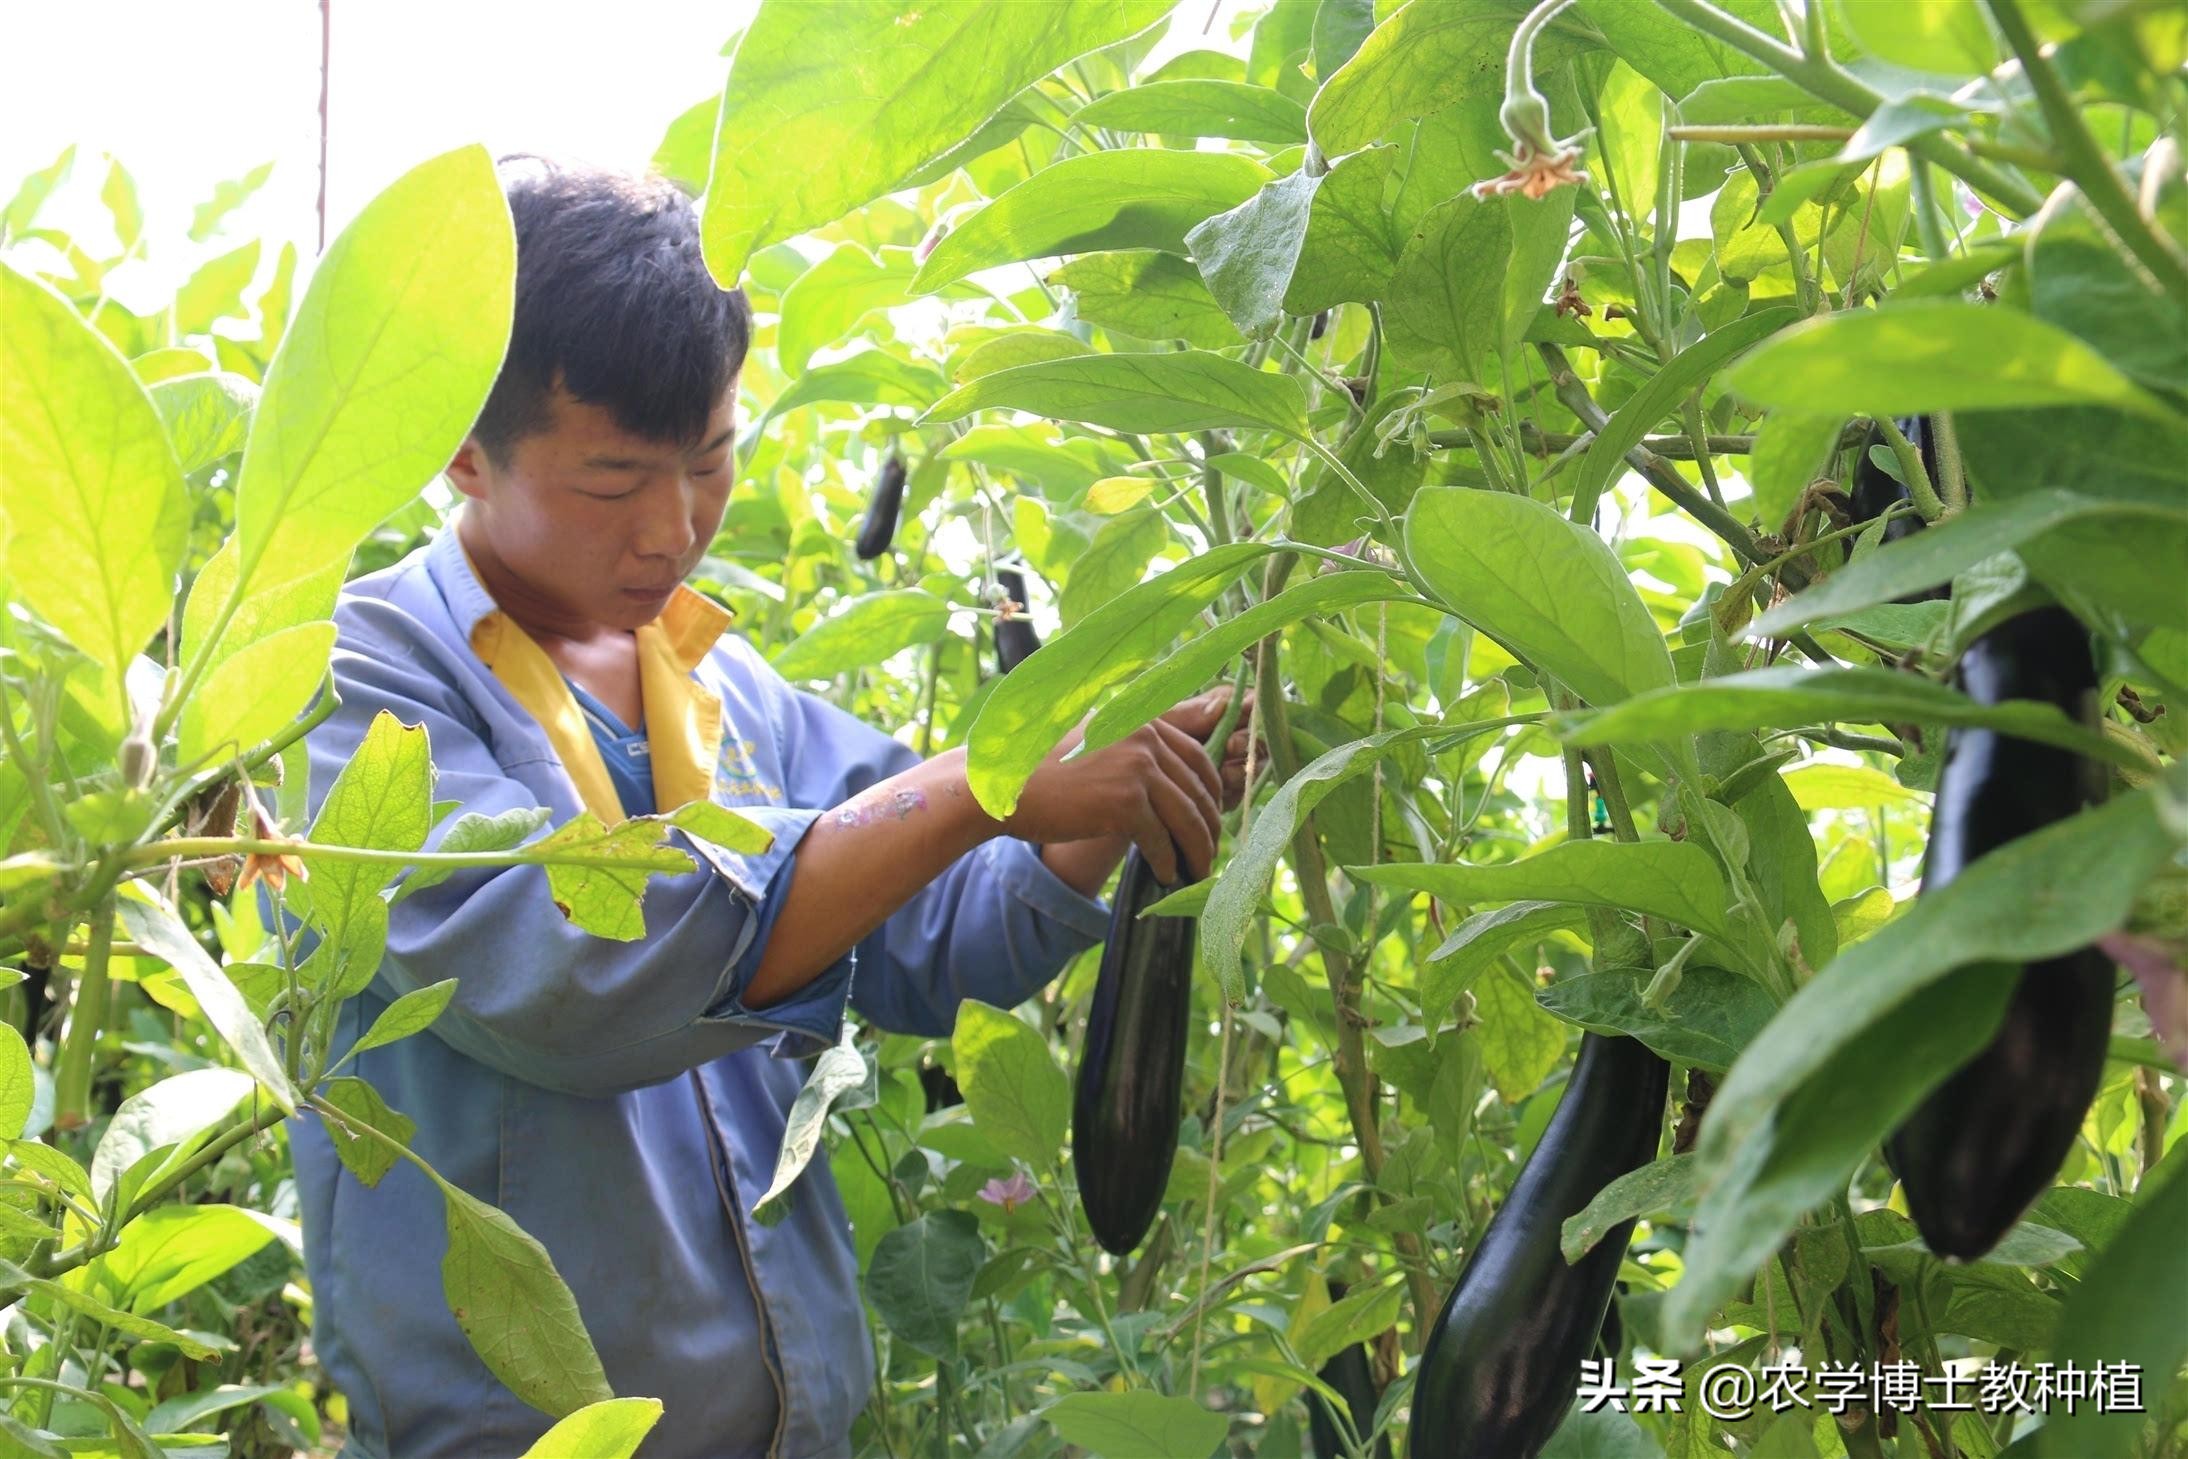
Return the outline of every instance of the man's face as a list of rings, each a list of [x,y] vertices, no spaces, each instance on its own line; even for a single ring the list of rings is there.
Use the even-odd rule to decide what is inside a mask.
[[[619,429],[606,409],[554,392],[550,427],[516,440],[506,462],[497,463],[474,441],[467,441],[450,468],[450,479],[467,496],[465,541],[501,604],[527,626],[578,638],[601,627],[631,630],[654,619],[706,551],[724,515],[732,474],[730,467],[736,383],[734,379],[709,418],[702,440],[689,449],[633,436]]]

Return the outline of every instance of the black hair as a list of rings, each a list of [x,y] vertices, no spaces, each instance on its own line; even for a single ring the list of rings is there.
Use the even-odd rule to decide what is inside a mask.
[[[715,406],[744,361],[751,335],[751,311],[742,290],[721,290],[703,263],[697,217],[689,200],[668,181],[573,166],[526,154],[511,154],[497,163],[515,226],[518,261],[510,348],[473,433],[496,462],[506,462],[516,440],[551,427],[551,396],[558,385],[579,401],[606,408],[620,428],[640,437],[690,446],[700,441]]]

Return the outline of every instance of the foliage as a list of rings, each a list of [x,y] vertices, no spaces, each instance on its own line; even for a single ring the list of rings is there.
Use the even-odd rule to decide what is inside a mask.
[[[700,579],[784,672],[931,751],[966,745],[974,793],[999,812],[1074,725],[1099,745],[1243,667],[1266,760],[1214,877],[1155,911],[1201,918],[1196,1034],[1165,1213],[1133,1259],[1106,1258],[1083,1228],[1063,1151],[1092,956],[1020,1011],[967,1006],[948,1041],[862,1034],[822,1059],[776,1185],[823,1161],[850,1212],[884,1377],[854,1436],[864,1452],[1297,1454],[1324,1360],[1366,1342],[1396,1432],[1427,1323],[1558,1104],[1581,1029],[1630,1033],[1672,1061],[1685,1106],[1659,1160],[1567,1228],[1568,1251],[1637,1216],[1618,1299],[1629,1351],[1726,1361],[2143,1362],[2149,1418],[1850,1413],[1813,1425],[1685,1412],[1575,1416],[1550,1453],[2163,1455],[2182,1439],[2184,1321],[2147,1297],[2178,1264],[2182,1045],[2188,654],[2177,575],[2188,544],[2188,188],[2180,177],[2181,31],[2172,8],[2023,0],[1961,5],[1594,0],[1525,9],[1502,0],[1279,0],[1195,50],[1155,3],[837,5],[823,31],[769,0],[736,50],[726,91],[669,127],[660,164],[703,197],[709,262],[757,311],[737,493]],[[151,319],[115,306],[87,247],[36,222],[72,159],[28,181],[0,217],[8,327],[0,409],[0,937],[25,1038],[0,1029],[0,1249],[9,1432],[107,1433],[120,1451],[227,1426],[235,1453],[316,1443],[341,1407],[297,1356],[309,1304],[282,1200],[284,1107],[316,1110],[362,1180],[405,1158],[406,1119],[324,1058],[334,1012],[376,966],[387,898],[463,866],[549,861],[587,931],[627,937],[664,828],[441,823],[424,736],[384,719],[304,837],[297,746],[324,678],[333,592],[436,520],[426,486],[491,381],[508,328],[509,227],[481,152],[430,160],[366,209],[292,298],[293,252],[248,309],[257,245],[214,257]],[[1879,1143],[1982,1039],[2002,994],[1976,972],[2102,939],[2146,950],[2115,1011],[2113,1061],[2059,1182],[1988,1261],[1948,1267],[1916,1240]],[[535,1453],[629,1452],[653,1411],[613,1398],[551,1263],[504,1215],[450,1189],[449,1291],[496,1374],[563,1423]],[[2101,760],[2112,798],[1914,896],[1944,734],[1983,723]],[[1949,681],[1959,649],[2008,614],[2050,599],[2099,641],[2103,723],[1969,701]],[[1936,456],[1883,450],[1926,528],[1896,541],[1846,515],[1869,424],[1916,413],[1942,426]],[[1025,571],[1045,646],[1005,680],[990,669],[999,567]],[[893,452],[911,465],[894,551],[867,565],[850,549],[869,485]],[[125,258],[150,246],[118,163],[102,186]],[[262,927],[238,861],[307,923],[301,940]],[[389,1010],[382,1041],[427,1030],[446,987]]]

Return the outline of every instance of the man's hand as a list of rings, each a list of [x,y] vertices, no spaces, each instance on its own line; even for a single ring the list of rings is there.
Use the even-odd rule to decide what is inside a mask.
[[[1168,884],[1205,877],[1212,867],[1220,833],[1220,810],[1236,803],[1243,791],[1248,730],[1242,725],[1227,741],[1221,770],[1202,746],[1222,718],[1232,692],[1226,685],[1182,702],[1124,740],[1071,761],[1063,759],[1083,741],[1084,722],[1052,750],[1025,785],[1017,810],[1001,824],[1007,834],[1044,844],[1109,838],[1137,845],[1158,878]]]

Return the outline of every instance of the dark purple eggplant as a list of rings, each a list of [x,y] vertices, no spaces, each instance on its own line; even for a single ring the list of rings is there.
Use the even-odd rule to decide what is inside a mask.
[[[855,546],[856,555],[862,561],[875,559],[889,550],[894,536],[907,477],[907,469],[901,454],[892,452],[883,465],[876,481],[865,518]]]
[[[1318,341],[1322,339],[1327,330],[1330,319],[1330,313],[1327,309],[1319,312],[1314,316],[1310,331],[1310,340]]]
[[[2111,1026],[2117,976],[2110,960],[2093,946],[2020,967],[2001,965],[1997,973],[2018,979],[2001,1028],[1989,1045],[1930,1095],[1887,1141],[1886,1157],[1904,1185],[1909,1211],[1930,1249],[1943,1256],[1971,1261],[1989,1252],[2048,1186],[2071,1149],[2102,1078]],[[2103,770],[2085,755],[1983,729],[1950,730],[1937,788],[1920,889],[1928,894],[1948,885],[1981,857],[2075,813],[2103,796]],[[2086,629],[2062,608],[2045,608],[2014,617],[1973,641],[1961,658],[1956,676],[1962,690],[1983,705],[2028,698],[2054,704],[2079,723],[2095,726],[2098,678]]]
[[[1354,1343],[1327,1360],[1316,1376],[1343,1396],[1353,1433],[1363,1436],[1372,1431],[1380,1398],[1365,1344]],[[1313,1459],[1345,1459],[1350,1453],[1331,1414],[1328,1399],[1310,1389],[1307,1394]],[[1378,1459],[1389,1459],[1392,1450],[1387,1432],[1377,1438],[1373,1451]],[[1328,1284],[1331,1303],[1342,1301],[1348,1290],[1344,1282],[1333,1280]]]
[[[1029,617],[1023,616],[1029,604],[1025,576],[1017,570],[1004,569],[997,572],[997,581],[1012,601],[1020,605],[1020,612],[1007,621],[996,621],[995,638],[999,673],[1007,674],[1040,647],[1039,639]]]
[[[1851,493],[1851,518],[1854,523],[1870,523],[1897,504],[1912,500],[1908,487],[1877,464],[1870,453],[1885,444],[1881,430],[1873,426],[1864,437]],[[1934,427],[1927,417],[1898,418],[1894,423],[1914,446],[1933,485],[1940,479]],[[1897,516],[1883,528],[1883,541],[1887,544],[1908,538],[1926,525],[1921,516],[1909,513]],[[1940,585],[1900,597],[1894,601],[1909,603],[1950,598],[1950,585]],[[1854,539],[1846,539],[1846,553],[1850,558]]]
[[[946,1070],[934,1064],[923,1064],[917,1072],[924,1094],[926,1111],[931,1113],[963,1104],[962,1091],[952,1075]]]
[[[1566,1091],[1533,1153],[1485,1232],[1437,1317],[1418,1366],[1408,1445],[1410,1459],[1532,1459],[1552,1436],[1572,1403],[1582,1364],[1597,1344],[1633,1221],[1615,1227],[1575,1264],[1567,1265],[1561,1250],[1561,1227],[1613,1180],[1655,1158],[1669,1083],[1669,1065],[1636,1039],[1585,1034]]]
[[[1083,1208],[1098,1242],[1119,1257],[1132,1251],[1146,1235],[1161,1205],[1177,1144],[1190,1018],[1197,924],[1191,917],[1138,918],[1141,911],[1176,888],[1162,886],[1136,846],[1126,857],[1115,895],[1076,1079],[1072,1136],[1074,1166]]]

